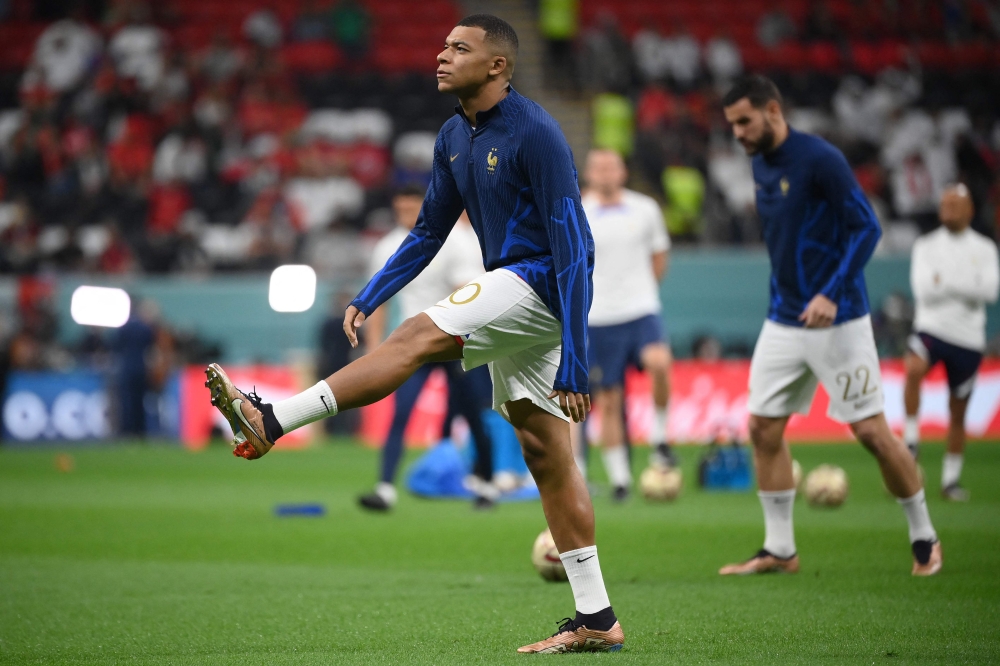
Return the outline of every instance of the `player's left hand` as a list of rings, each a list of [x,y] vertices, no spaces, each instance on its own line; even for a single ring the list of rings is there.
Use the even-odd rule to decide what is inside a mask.
[[[558,396],[561,410],[567,416],[571,418],[573,422],[578,423],[585,421],[587,413],[591,410],[591,404],[589,394],[576,393],[559,390],[555,390],[548,396],[550,400]]]
[[[823,328],[831,326],[836,318],[838,307],[834,302],[822,294],[817,294],[809,303],[798,319],[803,322],[806,328]]]

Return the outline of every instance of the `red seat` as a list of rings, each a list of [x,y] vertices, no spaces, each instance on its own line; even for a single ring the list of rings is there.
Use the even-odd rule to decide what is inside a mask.
[[[841,65],[842,57],[839,49],[833,42],[818,42],[810,44],[806,48],[806,57],[808,66],[820,73],[829,74],[838,74],[841,70]]]
[[[342,62],[342,54],[331,42],[321,41],[288,44],[282,48],[282,58],[286,67],[294,73],[323,73],[334,69]]]

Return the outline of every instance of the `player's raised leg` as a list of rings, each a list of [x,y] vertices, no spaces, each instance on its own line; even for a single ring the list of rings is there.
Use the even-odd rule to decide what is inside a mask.
[[[884,414],[880,413],[851,424],[851,428],[857,438],[875,457],[878,462],[886,486],[895,497],[903,509],[909,525],[909,536],[914,557],[912,575],[927,576],[940,572],[942,564],[941,546],[929,515],[924,492],[918,473],[915,461],[905,445],[891,432]]]
[[[783,436],[789,417],[769,417],[750,415],[749,428],[759,489],[758,493],[765,519],[765,538],[763,546],[755,555],[743,562],[728,565],[721,568],[719,573],[723,575],[744,575],[760,573],[796,573],[800,567],[796,550],[793,527],[793,512],[795,493],[790,452]]]
[[[576,604],[576,616],[562,623],[557,633],[551,637],[519,649],[523,653],[552,653],[576,651],[615,651],[620,649],[624,641],[624,635],[611,606],[602,576],[595,540],[593,507],[583,478],[574,461],[570,438],[569,423],[540,408],[527,399],[506,402],[507,413],[521,443],[526,462],[539,489],[544,513],[567,573]]]
[[[595,392],[597,405],[601,411],[601,447],[602,458],[612,491],[612,498],[616,501],[621,502],[628,498],[633,480],[628,449],[625,444],[624,404],[623,389],[622,385],[613,385]]]
[[[921,382],[930,369],[930,365],[926,358],[912,349],[914,342],[911,337],[910,348],[904,358],[906,377],[904,391],[905,420],[903,438],[906,445],[914,459],[918,459],[920,438],[919,413],[921,398]],[[923,346],[917,337],[917,342]]]
[[[650,440],[653,449],[650,459],[651,464],[666,467],[673,467],[678,465],[677,456],[669,444],[668,417],[670,390],[670,380],[673,358],[670,348],[665,342],[655,342],[644,346],[640,353],[641,366],[650,375],[654,406],[654,414]]]
[[[220,409],[233,429],[235,447],[234,454],[249,460],[259,458],[269,451],[280,436],[308,424],[336,414],[340,411],[374,403],[390,394],[427,362],[456,360],[462,357],[462,348],[453,338],[442,331],[424,313],[407,320],[371,353],[360,358],[300,394],[273,404],[265,403],[255,394],[246,394],[234,386],[220,366],[212,363],[206,371],[213,404]],[[353,344],[357,343],[356,330],[364,322],[364,315],[352,306],[345,317],[345,326]]]

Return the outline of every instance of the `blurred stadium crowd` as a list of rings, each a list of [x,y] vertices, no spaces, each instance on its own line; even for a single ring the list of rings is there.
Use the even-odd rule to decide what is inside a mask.
[[[453,100],[437,94],[432,79],[434,55],[463,8],[449,0],[427,0],[416,9],[402,0],[302,0],[268,3],[221,0],[80,0],[1,0],[0,16],[0,273],[79,270],[109,273],[266,269],[291,260],[308,262],[324,275],[361,273],[370,237],[391,227],[388,198],[394,187],[427,179],[435,132],[452,111]],[[749,162],[730,138],[718,107],[718,97],[734,77],[747,70],[768,71],[786,94],[793,126],[827,136],[844,150],[886,227],[885,248],[906,251],[919,231],[933,225],[936,200],[944,184],[960,178],[971,187],[977,206],[976,227],[993,236],[1000,210],[1000,4],[994,0],[783,0],[779,2],[540,0],[532,10],[548,48],[542,63],[547,91],[590,103],[594,144],[613,147],[630,157],[634,186],[660,198],[675,239],[703,244],[758,243]]]
[[[1000,5],[989,0],[872,0],[751,0],[735,3],[722,0],[634,1],[580,0],[579,24],[569,23],[561,13],[568,2],[541,2],[554,10],[546,26],[553,70],[552,83],[569,80],[576,89],[594,94],[595,142],[627,153],[650,191],[665,201],[669,224],[675,237],[702,242],[757,242],[759,234],[753,215],[754,185],[746,156],[730,138],[717,102],[732,80],[745,71],[768,72],[784,93],[792,126],[825,136],[844,151],[885,227],[885,250],[907,251],[918,233],[934,226],[936,203],[945,184],[961,179],[971,187],[977,208],[976,228],[994,237],[1000,209]]]
[[[449,0],[429,0],[416,12],[405,2],[379,2],[377,15],[353,0],[285,2],[262,6],[226,0],[177,0],[154,3],[137,0],[73,3],[0,1],[0,106],[0,190],[0,272],[28,273],[47,268],[111,273],[270,267],[296,257],[323,269],[356,268],[365,263],[352,249],[359,229],[383,230],[392,224],[372,212],[385,210],[390,186],[427,178],[435,133],[454,103],[437,94],[433,84],[434,55],[460,13]]]

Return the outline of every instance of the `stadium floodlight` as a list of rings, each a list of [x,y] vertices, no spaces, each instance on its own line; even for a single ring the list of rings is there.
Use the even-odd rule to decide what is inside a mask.
[[[80,325],[95,326],[117,328],[123,326],[129,319],[131,308],[130,296],[123,289],[92,286],[79,286],[73,293],[71,300],[71,315],[73,320]]]
[[[271,275],[269,287],[269,303],[272,309],[277,312],[303,312],[309,310],[315,302],[317,281],[316,274],[312,267],[305,265],[283,265],[276,268]]]

